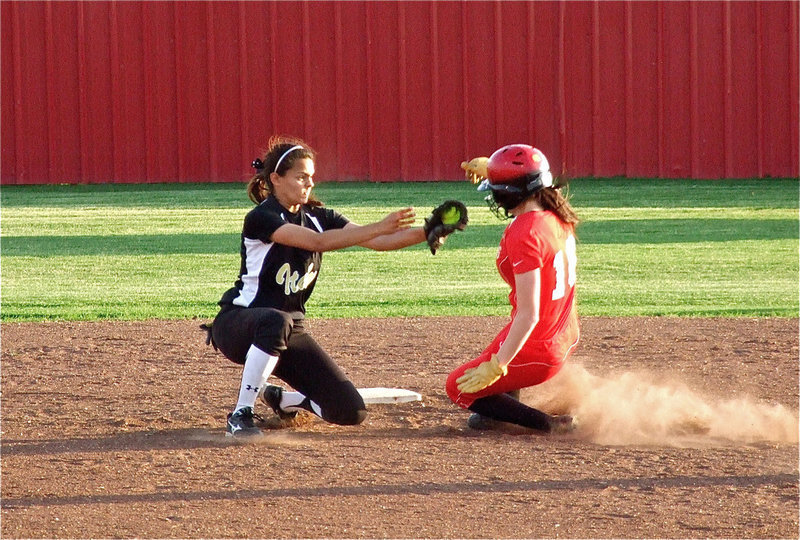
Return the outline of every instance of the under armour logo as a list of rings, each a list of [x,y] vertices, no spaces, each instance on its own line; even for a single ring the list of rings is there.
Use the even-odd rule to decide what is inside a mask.
[[[246,385],[245,389],[249,391],[254,391],[252,392],[258,393],[260,387],[249,385],[250,384]]]

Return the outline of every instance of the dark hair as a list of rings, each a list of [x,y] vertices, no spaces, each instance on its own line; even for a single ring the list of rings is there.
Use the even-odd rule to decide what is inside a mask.
[[[313,149],[299,138],[287,136],[272,136],[268,143],[268,148],[262,158],[256,158],[251,165],[256,169],[256,173],[250,180],[247,186],[248,197],[256,204],[263,202],[273,190],[270,175],[274,172],[282,176],[293,167],[297,160],[307,158],[315,161],[316,154]],[[314,206],[322,206],[321,202],[312,197],[307,204]],[[296,146],[303,147],[292,150]]]
[[[562,190],[567,190],[565,186],[558,187],[547,187],[539,190],[530,196],[536,201],[546,210],[552,211],[564,222],[570,224],[577,225],[580,221],[577,215],[568,202],[569,194],[562,194]]]

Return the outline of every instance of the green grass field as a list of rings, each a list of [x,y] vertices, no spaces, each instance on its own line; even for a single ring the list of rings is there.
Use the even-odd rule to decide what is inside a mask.
[[[2,256],[2,321],[211,318],[216,312],[216,301],[236,278],[239,266],[239,238],[243,216],[252,206],[241,184],[112,185],[90,186],[3,186],[0,249]],[[571,184],[571,201],[583,221],[579,228],[579,308],[582,315],[634,316],[638,315],[798,317],[798,179],[779,179],[706,181],[613,179],[577,179]],[[321,276],[308,307],[310,317],[508,315],[507,290],[493,267],[498,243],[505,224],[492,214],[472,185],[461,183],[325,183],[316,187],[317,197],[359,224],[380,219],[386,212],[408,204],[417,207],[419,223],[442,199],[457,198],[469,205],[471,223],[465,232],[454,234],[435,257],[424,245],[382,254],[357,247],[325,254]]]

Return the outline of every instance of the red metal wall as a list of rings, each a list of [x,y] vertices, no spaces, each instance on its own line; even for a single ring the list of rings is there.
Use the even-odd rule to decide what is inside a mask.
[[[798,176],[798,3],[789,1],[661,2],[250,2],[3,2],[2,7],[2,183],[240,181],[250,174],[249,164],[273,132],[301,136],[319,151],[318,179],[421,180],[463,178],[459,162],[512,142],[529,142],[545,151],[554,169],[574,176],[689,177],[696,178]]]

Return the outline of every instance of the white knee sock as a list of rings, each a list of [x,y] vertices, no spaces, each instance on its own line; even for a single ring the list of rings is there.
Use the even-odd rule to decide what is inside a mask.
[[[309,410],[321,418],[321,408],[315,403],[299,392],[293,391],[283,391],[280,406],[283,411],[290,412],[302,410]]]
[[[259,393],[278,362],[278,357],[270,355],[253,345],[252,344],[247,353],[242,376],[242,380],[237,404],[234,411],[236,411],[244,407],[254,407]]]

